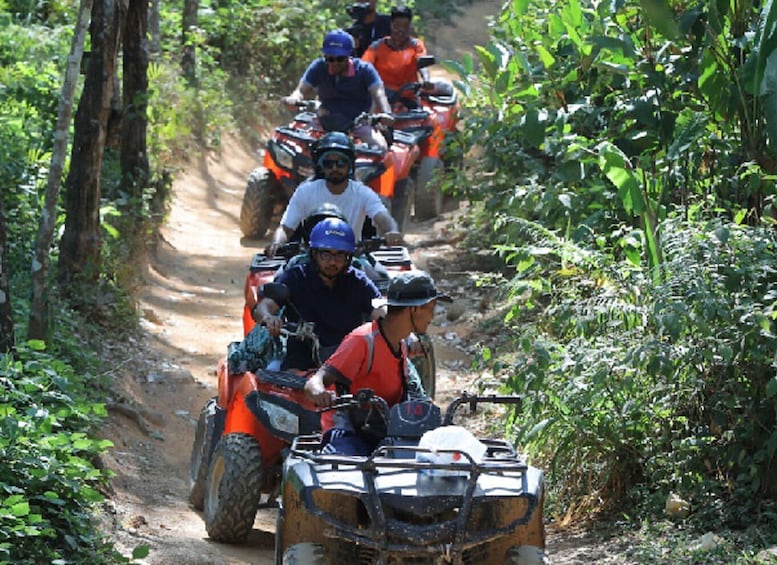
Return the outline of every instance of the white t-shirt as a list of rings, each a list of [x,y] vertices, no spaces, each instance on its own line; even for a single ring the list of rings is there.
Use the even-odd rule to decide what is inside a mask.
[[[366,217],[374,218],[378,213],[387,211],[380,198],[370,187],[358,181],[350,180],[342,194],[332,194],[327,187],[325,179],[316,179],[301,183],[294,192],[281,219],[281,225],[294,230],[299,226],[301,222],[322,205],[326,203],[334,204],[342,211],[355,234],[357,241],[361,239],[362,228]]]

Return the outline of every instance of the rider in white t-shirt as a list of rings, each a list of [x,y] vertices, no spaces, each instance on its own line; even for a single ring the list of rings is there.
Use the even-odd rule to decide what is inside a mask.
[[[353,172],[355,157],[355,148],[353,142],[346,134],[339,132],[330,132],[322,137],[316,144],[313,155],[317,170],[322,173],[324,178],[319,178],[300,184],[293,194],[281,219],[280,225],[274,233],[272,242],[265,251],[268,256],[273,257],[277,248],[288,241],[302,221],[325,203],[335,204],[343,213],[358,238],[360,237],[365,218],[369,217],[379,234],[386,238],[388,245],[400,245],[403,240],[396,223],[376,193],[369,186],[350,178]]]

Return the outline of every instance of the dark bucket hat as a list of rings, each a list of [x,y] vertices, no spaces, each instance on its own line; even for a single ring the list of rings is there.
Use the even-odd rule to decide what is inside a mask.
[[[387,304],[390,306],[418,306],[426,304],[434,299],[448,303],[452,302],[452,298],[446,294],[439,292],[432,278],[427,272],[419,270],[411,270],[413,271],[402,272],[390,280],[387,293]]]

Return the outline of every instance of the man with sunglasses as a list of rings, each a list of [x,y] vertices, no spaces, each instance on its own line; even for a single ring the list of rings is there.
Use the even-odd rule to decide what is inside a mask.
[[[316,178],[302,183],[296,189],[292,195],[278,227],[274,233],[272,242],[264,251],[269,257],[273,257],[277,249],[291,238],[300,224],[316,210],[324,204],[329,203],[336,205],[343,213],[359,240],[365,220],[368,216],[379,234],[386,238],[388,245],[401,245],[402,237],[395,221],[377,194],[368,186],[351,178],[353,174],[356,151],[353,141],[343,132],[330,132],[319,139],[314,147],[312,156],[316,166]]]
[[[288,96],[282,98],[282,102],[293,109],[303,100],[317,95],[321,103],[319,110],[319,119],[326,129],[339,129],[344,125],[350,125],[359,114],[373,111],[383,113],[380,122],[387,126],[393,123],[390,108],[381,79],[373,65],[352,57],[355,42],[347,31],[337,29],[326,34],[322,47],[323,58],[316,59],[308,67],[295,90]],[[386,139],[368,124],[353,130],[353,134],[371,145],[387,148]]]
[[[284,284],[290,289],[290,301],[295,307],[285,309],[286,318],[292,321],[312,322],[320,344],[319,359],[315,359],[310,343],[292,338],[288,339],[286,356],[281,368],[311,369],[318,366],[318,361],[324,361],[350,331],[362,324],[365,319],[376,319],[385,313],[385,308],[372,306],[374,301],[380,298],[380,292],[363,271],[352,266],[351,262],[355,248],[355,237],[352,229],[346,222],[337,218],[326,218],[314,226],[310,234],[310,261],[301,262],[281,272],[276,281]],[[283,321],[276,316],[281,306],[269,298],[264,296],[251,313],[257,323],[264,323],[271,336],[279,336]]]

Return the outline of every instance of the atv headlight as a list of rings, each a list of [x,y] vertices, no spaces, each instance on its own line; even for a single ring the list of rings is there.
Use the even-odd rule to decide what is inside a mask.
[[[365,184],[385,173],[385,166],[379,162],[378,163],[356,164],[354,175],[355,179]]]
[[[272,428],[288,434],[295,435],[299,435],[299,416],[290,411],[273,403],[260,399],[258,403],[260,409],[264,411],[268,418]]]
[[[267,149],[269,151],[274,162],[281,167],[290,170],[292,170],[294,166],[294,152],[287,147],[279,143],[273,141],[269,141]]]

